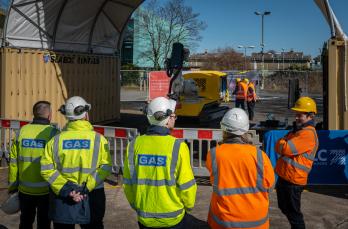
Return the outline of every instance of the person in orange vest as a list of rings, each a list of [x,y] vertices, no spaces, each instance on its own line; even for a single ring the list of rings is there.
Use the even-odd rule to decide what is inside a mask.
[[[254,112],[255,104],[257,100],[257,97],[254,83],[251,80],[248,85],[247,94],[247,105],[249,120],[252,121],[254,117]]]
[[[221,122],[221,127],[223,131],[223,143],[212,149],[208,152],[206,163],[206,167],[210,173],[210,181],[213,187],[208,216],[208,223],[212,229],[233,228],[251,228],[264,229],[269,228],[269,220],[268,216],[269,206],[269,193],[272,189],[275,181],[273,168],[267,155],[257,147],[250,144],[247,133],[249,129],[249,122],[248,117],[245,111],[239,108],[233,108],[226,113]]]
[[[293,130],[276,142],[275,151],[281,156],[277,161],[275,171],[279,177],[276,186],[278,205],[283,214],[287,217],[292,229],[301,229],[305,228],[305,224],[301,210],[301,194],[307,182],[308,175],[312,167],[316,152],[318,148],[318,139],[316,131],[314,127],[314,117],[317,112],[316,104],[314,100],[308,97],[300,97],[296,102],[292,110],[296,111],[296,120],[294,124]]]
[[[241,82],[241,78],[236,78],[235,81],[235,86],[232,94],[235,95],[237,94],[238,88],[238,83]]]
[[[237,88],[236,93],[236,108],[243,108],[241,109],[245,110],[245,101],[247,96],[248,82],[248,78],[247,80],[246,78],[241,81],[239,81],[236,85]]]

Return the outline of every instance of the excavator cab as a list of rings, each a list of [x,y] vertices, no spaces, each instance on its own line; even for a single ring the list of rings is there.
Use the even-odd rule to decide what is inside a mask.
[[[226,106],[220,106],[221,102],[229,100],[229,94],[227,86],[227,73],[216,71],[195,71],[191,72],[183,73],[184,82],[177,102],[176,113],[178,116],[189,117],[198,117],[201,125],[209,124],[219,122],[225,113],[229,108]]]

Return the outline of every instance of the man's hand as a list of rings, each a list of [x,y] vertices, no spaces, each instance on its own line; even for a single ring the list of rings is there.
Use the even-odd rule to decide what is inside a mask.
[[[83,195],[79,192],[73,191],[69,193],[69,195],[76,203],[80,202],[86,198],[87,197],[86,193],[85,195]]]

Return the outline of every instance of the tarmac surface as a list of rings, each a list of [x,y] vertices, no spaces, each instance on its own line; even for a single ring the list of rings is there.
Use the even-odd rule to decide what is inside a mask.
[[[145,131],[148,124],[146,117],[142,111],[146,104],[147,96],[147,91],[140,91],[136,88],[122,88],[121,93],[121,119],[118,121],[106,123],[106,125],[124,127],[137,128],[142,133]],[[260,91],[259,95],[260,99],[255,106],[255,115],[254,119],[251,123],[251,126],[258,124],[261,121],[265,121],[271,117],[276,120],[283,122],[287,121],[288,125],[291,125],[295,117],[295,113],[288,108],[288,97],[287,92],[281,93],[275,93],[271,91]],[[219,128],[219,122],[213,123],[213,126],[202,126],[196,118],[178,117],[175,125],[176,127],[207,128]],[[302,95],[305,96],[311,96],[317,102],[318,112],[316,116],[316,122],[321,122],[323,119],[323,102],[322,95],[318,94],[313,94],[311,95]],[[234,101],[229,101],[231,102],[220,104],[223,106],[227,106],[232,109],[235,105]],[[263,128],[259,128],[260,130],[264,130]]]

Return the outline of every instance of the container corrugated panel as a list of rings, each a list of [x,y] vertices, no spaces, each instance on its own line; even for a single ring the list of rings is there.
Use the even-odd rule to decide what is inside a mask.
[[[53,117],[53,121],[62,125],[66,123],[64,116],[57,111],[67,98],[76,95],[81,96],[92,105],[92,109],[90,113],[90,118],[91,122],[100,122],[119,119],[120,115],[120,102],[119,77],[117,76],[118,58],[114,56],[105,56],[86,54],[55,53],[41,50],[22,49],[2,48],[1,53],[0,101],[1,111],[0,117],[9,119],[32,120],[32,107],[34,103],[40,100],[46,100],[52,103]]]

